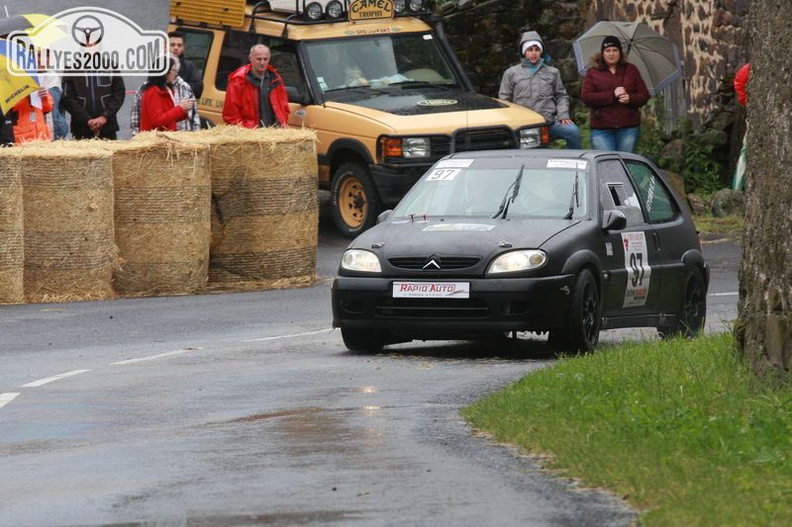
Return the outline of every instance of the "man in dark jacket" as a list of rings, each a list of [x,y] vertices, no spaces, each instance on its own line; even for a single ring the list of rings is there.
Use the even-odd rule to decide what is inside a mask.
[[[3,113],[0,109],[0,146],[8,146],[14,144],[14,134],[13,130],[14,122],[17,113],[11,110],[7,113]]]
[[[195,63],[185,58],[184,54],[185,50],[184,37],[183,33],[179,31],[172,31],[168,33],[170,52],[178,57],[180,62],[179,77],[189,84],[196,99],[200,99],[204,87],[201,73]]]
[[[85,139],[96,138],[116,140],[119,127],[116,115],[121,108],[125,98],[125,85],[121,76],[117,75],[95,75],[85,76],[65,77],[63,81],[63,95],[61,101],[62,108],[71,115],[71,129],[74,139]]]

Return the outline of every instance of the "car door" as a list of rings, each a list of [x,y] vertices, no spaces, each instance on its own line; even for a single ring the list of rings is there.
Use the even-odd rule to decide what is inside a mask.
[[[603,311],[605,316],[611,316],[648,313],[656,310],[655,304],[661,293],[662,274],[659,267],[657,239],[653,234],[653,229],[648,223],[636,188],[621,160],[616,158],[598,160],[596,167],[600,188],[600,195],[602,210],[619,210],[628,218],[626,228],[620,231],[612,231],[605,233],[606,259],[603,263],[604,280],[603,297]]]
[[[683,259],[684,251],[691,247],[690,231],[676,201],[662,179],[649,164],[638,160],[626,159],[625,164],[636,185],[636,189],[648,222],[648,229],[655,249],[653,253],[652,270],[660,274],[663,286],[659,297],[655,299],[659,308],[674,312],[678,307],[686,278],[686,269]]]

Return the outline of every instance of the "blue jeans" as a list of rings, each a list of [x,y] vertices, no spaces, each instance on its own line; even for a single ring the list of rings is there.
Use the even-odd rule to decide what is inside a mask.
[[[593,149],[598,150],[614,150],[626,152],[633,152],[640,135],[640,126],[615,129],[591,129],[590,137]]]
[[[556,121],[556,122],[549,127],[549,133],[551,137],[558,138],[566,140],[566,149],[578,149],[582,148],[582,140],[579,127],[573,123],[566,125],[562,125]]]
[[[54,87],[50,89],[50,93],[53,98],[53,108],[52,112],[53,126],[53,136],[55,140],[64,138],[68,135],[69,129],[69,124],[63,112],[60,108],[60,101],[62,97],[62,90],[58,87]]]

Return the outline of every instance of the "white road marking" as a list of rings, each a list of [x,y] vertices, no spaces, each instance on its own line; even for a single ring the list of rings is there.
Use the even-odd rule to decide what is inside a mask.
[[[253,339],[244,340],[244,342],[257,342],[299,337],[311,335],[331,332],[335,330],[334,328],[328,328],[330,329],[325,329],[314,331],[295,334],[284,335],[268,337]]]
[[[736,296],[740,294],[737,292],[726,292],[724,293],[711,293],[707,296],[712,296],[716,297],[723,296]]]
[[[13,400],[19,395],[21,394],[18,393],[0,393],[0,408],[1,408]]]
[[[48,383],[52,382],[73,376],[83,373],[91,371],[92,370],[75,370],[50,377],[31,382],[26,384],[22,385],[22,387],[38,387]]]
[[[153,360],[166,357],[174,356],[201,349],[202,348],[185,348],[187,349],[178,350],[150,356],[138,358],[119,361],[111,363],[113,365],[121,365],[134,363]]]

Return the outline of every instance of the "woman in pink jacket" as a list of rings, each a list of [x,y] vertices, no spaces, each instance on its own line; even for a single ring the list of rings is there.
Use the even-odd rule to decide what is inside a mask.
[[[591,144],[594,149],[632,152],[639,138],[641,118],[639,109],[649,100],[650,95],[637,67],[627,62],[623,54],[621,41],[616,36],[608,36],[603,39],[600,53],[593,58],[594,64],[587,72],[581,90],[581,99],[590,109]]]
[[[188,117],[189,111],[195,106],[195,99],[182,100],[178,104],[174,102],[173,85],[179,71],[179,61],[170,56],[169,61],[170,68],[166,74],[149,78],[148,82],[144,85],[140,111],[140,131],[146,131],[151,130],[176,131],[177,127],[176,123]]]

